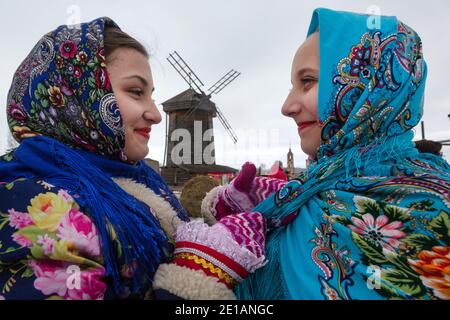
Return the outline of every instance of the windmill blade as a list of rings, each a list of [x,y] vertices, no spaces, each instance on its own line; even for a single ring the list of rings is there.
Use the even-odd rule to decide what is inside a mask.
[[[168,61],[180,75],[180,76],[186,81],[191,89],[193,84],[202,94],[203,92],[201,88],[205,85],[203,83],[193,71],[175,50],[174,52],[169,54],[169,57],[166,58]]]
[[[241,74],[241,73],[232,69],[208,89],[208,90],[212,96],[212,94],[217,94],[221,91],[227,86]]]
[[[234,143],[237,143],[238,139],[235,133],[226,119],[218,107],[216,105],[216,112],[219,119],[222,124],[223,125],[230,136]]]

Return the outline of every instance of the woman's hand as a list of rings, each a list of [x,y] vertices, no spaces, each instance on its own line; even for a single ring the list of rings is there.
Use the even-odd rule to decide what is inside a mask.
[[[213,226],[209,226],[200,220],[196,220],[180,225],[176,235],[176,246],[172,263],[161,265],[156,273],[153,286],[157,293],[167,292],[184,299],[234,299],[233,287],[242,281],[251,273],[265,264],[265,243],[266,221],[259,212],[245,212],[234,215],[229,215],[223,218]]]
[[[256,177],[256,168],[254,164],[250,162],[246,162],[242,167],[237,177],[228,185],[216,187],[209,192],[203,200],[201,209],[203,215],[207,215],[211,214],[218,220],[227,215],[242,212],[249,211],[271,194],[277,191],[288,182],[280,179],[264,177]]]

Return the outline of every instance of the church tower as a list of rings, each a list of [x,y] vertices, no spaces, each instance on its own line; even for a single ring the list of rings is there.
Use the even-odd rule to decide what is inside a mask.
[[[294,159],[290,146],[289,151],[287,154],[287,173],[288,179],[296,178],[295,177]]]

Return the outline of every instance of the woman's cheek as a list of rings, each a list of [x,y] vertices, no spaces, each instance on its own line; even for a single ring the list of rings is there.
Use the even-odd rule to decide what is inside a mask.
[[[318,92],[317,85],[315,86],[309,90],[306,96],[305,107],[310,115],[314,116],[314,120],[318,118]]]
[[[116,97],[117,99],[118,104],[120,113],[123,123],[124,127],[126,128],[130,127],[133,121],[134,115],[137,112],[134,112],[135,108],[133,108],[133,100],[125,95],[120,95]]]
[[[125,109],[126,104],[126,100],[122,93],[120,92],[114,92],[114,93],[119,110],[123,121],[125,117],[126,119],[126,107]]]

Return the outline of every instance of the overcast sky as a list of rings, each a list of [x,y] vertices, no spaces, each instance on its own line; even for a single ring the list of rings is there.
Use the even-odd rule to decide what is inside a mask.
[[[216,162],[238,168],[246,160],[270,166],[276,159],[286,163],[286,154],[291,144],[296,166],[304,167],[306,157],[301,150],[295,123],[280,114],[281,106],[290,88],[290,68],[293,55],[305,37],[313,9],[319,7],[365,13],[372,6],[377,6],[383,15],[394,15],[417,31],[423,40],[424,53],[429,69],[426,92],[424,118],[426,130],[426,138],[439,140],[450,139],[450,94],[448,77],[450,73],[450,45],[449,28],[450,0],[430,0],[425,3],[417,0],[399,1],[384,0],[310,1],[292,0],[288,1],[236,0],[209,1],[205,0],[175,1],[162,0],[54,1],[46,0],[34,1],[17,0],[0,2],[0,110],[0,154],[6,149],[8,132],[5,109],[7,93],[15,70],[42,35],[62,24],[71,23],[79,10],[81,21],[88,21],[101,16],[109,16],[118,23],[121,28],[141,41],[150,49],[152,70],[156,88],[155,99],[159,104],[186,89],[187,85],[165,59],[170,51],[177,50],[205,84],[207,88],[233,67],[243,74],[213,99],[221,109],[238,136],[239,142],[234,146],[219,121],[215,118]],[[165,132],[165,120],[152,131],[149,157],[163,162]],[[445,158],[450,161],[450,147],[444,147]],[[421,131],[417,128],[417,139]]]

